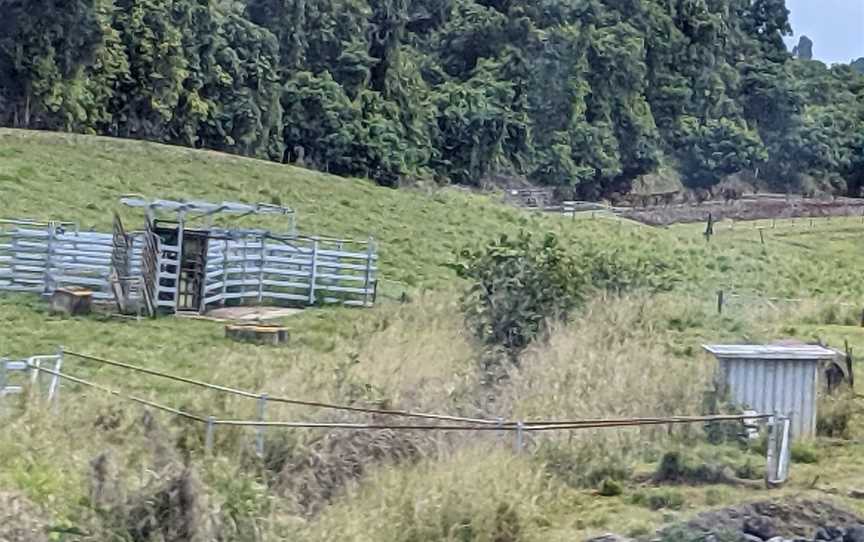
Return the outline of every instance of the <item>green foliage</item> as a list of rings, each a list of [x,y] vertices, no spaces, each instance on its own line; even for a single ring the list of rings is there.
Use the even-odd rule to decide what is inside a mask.
[[[460,276],[472,282],[463,302],[468,319],[481,341],[491,346],[500,346],[515,355],[531,343],[552,320],[565,318],[574,307],[585,298],[588,277],[573,257],[567,254],[551,232],[538,241],[530,233],[523,232],[514,238],[502,236],[482,249],[474,251],[464,250],[456,269]]]
[[[835,438],[849,438],[852,421],[856,414],[861,412],[854,395],[847,388],[828,396],[820,398],[818,409],[817,424],[817,435]]]
[[[572,310],[594,293],[604,291],[617,294],[630,290],[643,288],[655,291],[665,290],[671,287],[674,275],[663,260],[650,255],[625,250],[615,244],[595,244],[588,241],[575,252],[565,249],[554,234],[548,233],[540,240],[523,230],[517,237],[502,236],[480,249],[462,251],[454,266],[460,277],[470,280],[470,286],[463,300],[467,318],[479,340],[491,347],[502,347],[516,363],[519,353],[541,335],[551,322],[565,320]]]
[[[727,119],[711,120],[704,123],[693,117],[682,117],[679,138],[681,144],[678,153],[686,183],[691,186],[714,186],[725,176],[741,171],[754,168],[756,164],[767,160],[768,156],[758,134],[735,122]]]
[[[641,490],[632,494],[629,501],[633,504],[645,507],[655,511],[666,509],[673,510],[679,510],[685,505],[685,497],[680,491],[670,488],[662,488],[650,490]]]
[[[621,483],[617,481],[609,479],[604,479],[601,483],[598,491],[599,495],[603,496],[608,497],[620,496],[623,492],[623,487]]]
[[[791,458],[794,463],[814,464],[819,462],[819,455],[813,443],[797,441],[799,442],[793,442],[791,449]]]
[[[820,189],[858,194],[864,184],[864,81],[859,64],[831,67],[789,55],[781,38],[791,32],[783,0],[689,2],[577,0],[436,0],[432,2],[397,0],[85,0],[0,0],[0,125],[96,133],[153,140],[303,164],[342,175],[368,176],[387,186],[398,186],[405,178],[428,177],[475,186],[516,176],[567,189],[578,198],[596,198],[629,191],[637,177],[656,172],[662,164],[680,164],[687,185],[707,187],[740,170],[760,171],[767,182],[798,189],[803,175],[822,179]]]

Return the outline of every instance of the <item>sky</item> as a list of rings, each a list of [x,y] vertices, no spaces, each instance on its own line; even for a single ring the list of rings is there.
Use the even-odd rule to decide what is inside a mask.
[[[791,13],[790,18],[795,36],[787,39],[790,48],[797,43],[800,35],[807,35],[814,43],[814,58],[827,63],[842,62],[847,63],[856,58],[864,57],[864,0],[786,0],[786,4]]]

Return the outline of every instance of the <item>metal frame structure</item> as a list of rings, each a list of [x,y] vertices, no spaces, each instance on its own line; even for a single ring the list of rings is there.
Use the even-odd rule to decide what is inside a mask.
[[[337,304],[368,307],[376,301],[378,262],[377,247],[373,240],[361,241],[297,235],[296,214],[291,208],[268,204],[214,203],[195,201],[150,200],[136,196],[124,196],[120,201],[125,206],[145,210],[143,230],[128,233],[116,213],[112,233],[82,232],[68,233],[61,222],[0,221],[0,290],[24,291],[48,295],[60,287],[85,287],[92,290],[96,300],[115,300],[121,313],[131,314],[144,312],[150,316],[186,311],[203,312],[215,306],[239,304]],[[288,218],[288,231],[284,233],[213,224],[215,216],[224,213],[240,218],[251,215],[270,215]],[[173,220],[159,219],[164,214],[173,214]]]
[[[718,359],[720,366],[718,387],[729,394],[735,402],[761,412],[772,413],[791,419],[791,433],[794,438],[808,438],[816,435],[816,427],[819,372],[822,361],[835,359],[839,355],[837,351],[816,345],[785,346],[769,345],[704,345],[704,349]]]

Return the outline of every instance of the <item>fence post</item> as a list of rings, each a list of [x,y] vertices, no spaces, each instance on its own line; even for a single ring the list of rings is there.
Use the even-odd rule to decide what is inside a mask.
[[[53,284],[52,269],[52,262],[53,244],[55,233],[55,225],[52,220],[48,225],[48,237],[46,247],[46,256],[44,264],[43,281],[43,293],[47,294],[52,292],[55,288]]]
[[[710,242],[711,237],[714,233],[714,225],[713,214],[709,213],[705,231],[704,235],[706,239],[706,242]]]
[[[7,382],[7,358],[0,358],[0,400],[5,396],[5,390]]]
[[[264,458],[264,427],[260,425],[257,429],[256,442],[256,452],[259,458]],[[266,407],[268,396],[268,394],[264,393],[259,396],[258,403],[258,421],[262,422],[265,421],[266,413]]]
[[[240,298],[242,304],[245,300],[246,286],[247,275],[248,259],[248,237],[244,236],[243,241],[243,252],[241,281],[240,282],[241,286],[240,291],[241,293]]]
[[[314,238],[313,242],[313,246],[311,258],[311,267],[309,291],[309,304],[314,305],[316,301],[316,294],[315,289],[317,274],[318,240]]]
[[[265,264],[266,260],[266,237],[262,236],[261,239],[261,256],[259,264],[258,289],[258,302],[260,305],[263,301],[263,291],[264,269]]]
[[[31,386],[33,387],[38,390],[39,389],[34,387],[39,385],[41,363],[41,359],[37,359],[34,361],[30,360],[29,365],[31,372]]]
[[[371,274],[374,251],[374,239],[370,236],[368,241],[367,250],[367,257],[364,288],[365,292],[364,297],[364,306],[371,306],[369,302],[369,292],[372,272]]]
[[[62,347],[58,347],[57,358],[53,371],[54,371],[49,387],[48,396],[48,401],[52,406],[52,408],[56,411],[59,403],[60,379],[59,374],[62,368],[64,359],[64,352]]]
[[[521,453],[523,449],[524,425],[522,421],[518,421],[517,424],[516,434],[515,449],[516,453]]]
[[[777,422],[776,416],[769,418],[768,426],[768,440],[766,448],[766,484],[769,488],[775,480],[775,478],[777,471],[777,465],[775,457]]]
[[[229,242],[227,238],[223,240],[223,258],[222,281],[222,294],[221,305],[225,306],[226,303],[227,285],[229,275],[228,270],[228,265],[229,263],[228,258]]]
[[[788,477],[788,471],[791,452],[789,442],[791,421],[788,416],[783,416],[779,418],[781,428],[781,432],[780,436],[781,440],[780,451],[778,460],[777,479],[777,483],[784,483]]]
[[[205,454],[209,456],[212,452],[214,436],[215,424],[215,418],[212,416],[208,416],[207,423],[205,439]]]
[[[722,289],[717,291],[717,307],[718,315],[722,315],[724,303],[724,292]]]

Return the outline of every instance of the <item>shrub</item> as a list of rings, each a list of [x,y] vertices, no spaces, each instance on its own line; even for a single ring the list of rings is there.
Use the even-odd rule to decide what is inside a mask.
[[[621,495],[623,492],[623,488],[621,483],[607,478],[603,480],[598,491],[599,495],[607,497],[612,497]]]
[[[478,250],[462,250],[457,263],[453,265],[459,275],[472,283],[462,301],[466,317],[478,338],[487,346],[502,347],[512,362],[518,365],[519,354],[546,330],[551,321],[563,320],[593,292],[604,291],[619,293],[635,288],[666,289],[671,285],[667,265],[662,261],[635,250],[626,250],[621,247],[589,244],[583,247],[578,255],[565,251],[554,234],[548,233],[540,240],[523,231],[515,238],[504,235]]]
[[[635,505],[646,507],[655,511],[663,509],[680,510],[683,506],[685,502],[684,495],[678,490],[667,488],[663,488],[649,491],[639,491],[633,494],[630,500]]]
[[[516,359],[516,355],[535,339],[549,319],[564,318],[583,297],[584,273],[572,258],[565,254],[554,235],[548,234],[538,242],[529,234],[524,232],[514,239],[504,235],[484,248],[473,252],[466,250],[461,253],[461,261],[457,266],[458,273],[472,282],[463,302],[466,315],[476,334],[485,344],[504,347]]]
[[[569,486],[577,488],[595,488],[608,483],[624,482],[632,476],[632,469],[629,463],[624,458],[605,453],[599,454],[596,446],[585,447],[576,445],[569,445],[565,442],[550,440],[546,440],[541,443],[536,452],[536,457],[544,466],[545,470]],[[598,460],[598,455],[605,458]]]
[[[849,391],[832,396],[826,396],[822,398],[819,403],[819,411],[817,421],[817,435],[835,438],[849,438],[850,429],[850,425],[856,409],[855,398]]]
[[[796,463],[813,464],[818,463],[819,460],[818,453],[813,444],[805,442],[796,442],[792,444],[791,451],[791,455],[792,461]]]

